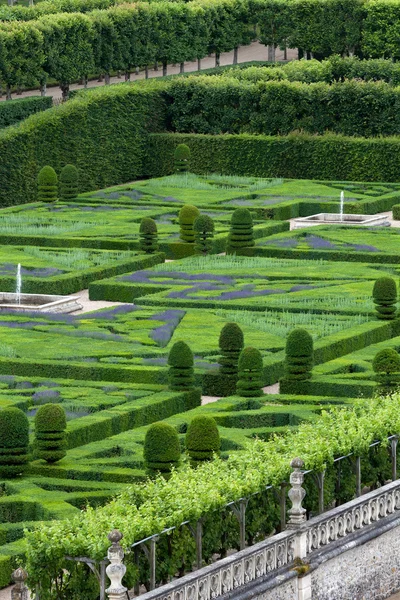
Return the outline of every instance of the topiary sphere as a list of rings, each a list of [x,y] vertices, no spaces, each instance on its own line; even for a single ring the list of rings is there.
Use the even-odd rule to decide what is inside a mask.
[[[207,215],[201,215],[197,217],[196,216],[195,222],[194,220],[193,227],[194,231],[199,232],[197,233],[207,232],[212,233],[214,230],[214,222],[212,218]]]
[[[175,465],[179,462],[181,453],[178,435],[174,427],[167,423],[163,422],[156,422],[150,426],[146,433],[144,444],[144,457],[147,467],[153,470],[158,470],[166,472],[171,470],[171,467]]]
[[[141,221],[139,231],[139,233],[144,234],[156,234],[157,232],[157,227],[156,223],[153,218],[148,217],[144,217]]]
[[[46,432],[50,433],[64,431],[67,425],[66,416],[64,408],[58,404],[52,404],[48,403],[39,407],[35,416],[35,430],[36,434]]]
[[[220,449],[220,437],[217,425],[215,419],[210,416],[202,415],[198,415],[192,419],[187,431],[185,439],[186,447],[192,460],[196,461],[209,460],[213,457],[213,453],[218,453]]]
[[[185,144],[179,144],[176,148],[174,152],[174,159],[179,161],[184,160],[189,160],[190,158],[190,153],[191,155],[190,148]]]
[[[182,207],[179,212],[179,223],[182,225],[192,225],[197,217],[200,216],[200,212],[196,206],[187,204]]]
[[[55,171],[51,166],[47,165],[40,170],[38,175],[37,182],[39,186],[56,186],[58,182],[57,175]]]
[[[396,283],[394,279],[389,277],[381,277],[376,280],[374,284],[373,291],[373,297],[375,301],[394,302],[397,300],[397,290]]]
[[[259,350],[255,348],[251,347],[245,347],[241,352],[239,358],[238,364],[238,368],[239,372],[247,370],[254,370],[261,371],[263,367],[263,363],[262,356]]]
[[[239,325],[233,322],[230,322],[225,324],[220,333],[219,340],[219,345],[220,349],[224,351],[228,351],[237,350],[243,348],[244,342],[244,337],[243,332]]]
[[[193,367],[194,363],[194,359],[192,351],[186,343],[182,341],[177,341],[179,342],[174,343],[169,353],[168,358],[168,365],[172,367],[176,367],[183,368]]]
[[[313,338],[307,330],[300,328],[296,328],[289,333],[287,337],[286,344],[286,355],[294,357],[309,356],[313,356]]]
[[[247,208],[237,208],[233,213],[231,219],[231,224],[234,225],[244,226],[249,227],[247,226],[252,226],[253,222],[252,216],[250,212]]]
[[[395,349],[391,348],[387,348],[379,351],[375,356],[372,364],[374,372],[379,373],[387,373],[387,374],[400,372],[400,357],[398,353]]]
[[[27,448],[29,443],[29,422],[27,417],[23,411],[15,407],[11,407],[0,410],[0,449],[15,448]]]

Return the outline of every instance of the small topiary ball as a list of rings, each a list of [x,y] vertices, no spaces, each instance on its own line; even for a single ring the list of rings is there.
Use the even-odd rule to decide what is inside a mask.
[[[237,323],[233,322],[230,322],[225,324],[220,333],[219,340],[219,346],[222,351],[228,351],[242,350],[244,343],[244,338],[243,331]]]
[[[37,181],[38,187],[38,200],[45,202],[54,202],[57,200],[58,190],[58,180],[57,175],[55,171],[52,167],[47,165],[43,167],[40,171],[38,175]]]
[[[186,448],[191,459],[195,464],[212,459],[214,453],[218,453],[220,449],[220,437],[217,425],[214,419],[210,416],[202,415],[198,415],[192,419],[187,431],[185,439]]]
[[[242,227],[247,227],[253,225],[253,221],[252,216],[250,212],[247,208],[237,208],[233,213],[231,219],[231,225]]]
[[[29,443],[29,423],[27,417],[23,411],[15,407],[0,409],[0,448],[27,448]]]
[[[63,200],[75,199],[78,194],[79,173],[75,165],[67,164],[62,169],[60,173],[60,198]]]
[[[195,232],[202,233],[212,233],[214,230],[214,223],[213,219],[209,216],[200,214],[195,220],[193,225],[194,229]]]
[[[172,367],[187,368],[193,367],[194,363],[194,359],[192,351],[188,345],[183,341],[179,341],[174,343],[169,353],[168,358],[168,365]]]
[[[47,165],[42,168],[39,172],[37,181],[38,185],[51,186],[57,185],[58,181],[57,175],[55,171],[51,166]]]
[[[251,347],[245,347],[242,351],[239,357],[238,366],[239,372],[248,370],[253,371],[262,371],[263,367],[263,363],[262,356],[259,350],[255,348]]]
[[[39,407],[35,416],[35,430],[36,434],[45,432],[52,433],[64,431],[67,425],[66,416],[64,408],[58,404],[52,404],[48,403]]]
[[[159,471],[162,473],[169,473],[173,467],[179,464],[181,451],[177,432],[174,427],[164,422],[158,422],[152,424],[149,428],[146,433],[144,444],[144,458],[147,469],[152,473]]]
[[[390,277],[381,277],[376,280],[373,287],[373,298],[375,302],[380,303],[380,302],[389,303],[396,302],[397,298],[397,290],[396,283],[394,279]]]
[[[375,356],[373,360],[372,366],[375,373],[384,373],[388,374],[400,372],[400,357],[398,353],[395,349],[391,348],[387,348],[379,351]]]
[[[174,152],[174,159],[177,160],[189,160],[190,158],[190,153],[191,155],[190,148],[185,144],[179,144],[176,148]]]
[[[139,231],[139,233],[144,234],[157,234],[157,227],[156,223],[153,218],[148,217],[144,217],[141,221]]]
[[[179,221],[180,225],[189,225],[193,226],[195,219],[200,216],[200,212],[196,206],[187,204],[182,207],[179,212]]]
[[[313,356],[313,339],[309,332],[302,328],[296,328],[289,333],[287,337],[286,344],[286,355],[292,357]]]

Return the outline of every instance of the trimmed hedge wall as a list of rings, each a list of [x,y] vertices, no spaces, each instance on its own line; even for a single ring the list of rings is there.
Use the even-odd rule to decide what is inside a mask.
[[[43,97],[37,96],[33,96],[0,103],[0,130],[23,120],[33,114],[47,109],[52,107],[52,97],[50,96]]]
[[[229,175],[241,175],[263,177],[278,177],[351,181],[380,181],[397,182],[400,168],[400,137],[367,139],[346,137],[341,135],[327,134],[323,136],[314,136],[307,134],[293,134],[286,136],[258,136],[245,134],[216,136],[196,134],[181,134],[166,133],[148,136],[147,156],[144,166],[144,174],[153,177],[160,177],[173,172],[173,152],[176,145],[184,142],[191,148],[191,169],[194,173],[203,174],[217,172]]]

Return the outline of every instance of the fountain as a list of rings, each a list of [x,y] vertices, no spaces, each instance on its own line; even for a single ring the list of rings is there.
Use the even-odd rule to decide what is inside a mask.
[[[311,226],[320,225],[334,225],[357,226],[390,226],[390,223],[386,215],[375,215],[345,214],[344,211],[344,191],[341,191],[340,200],[339,215],[334,213],[320,213],[305,217],[301,217],[293,219],[293,224],[292,229],[298,229]]]
[[[74,312],[83,308],[78,302],[79,296],[66,296],[22,293],[22,283],[21,264],[18,264],[16,278],[16,289],[15,293],[4,292],[0,292],[0,310],[15,311],[21,312],[36,311],[50,313],[67,313]]]

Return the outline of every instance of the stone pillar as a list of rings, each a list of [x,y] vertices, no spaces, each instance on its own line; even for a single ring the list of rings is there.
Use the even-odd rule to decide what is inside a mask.
[[[12,588],[11,593],[11,600],[28,600],[28,589],[25,583],[28,576],[27,572],[22,568],[17,568],[12,574],[12,578],[15,582],[16,585]]]
[[[304,475],[302,471],[304,464],[303,460],[299,458],[295,458],[291,461],[290,465],[293,470],[290,476],[290,487],[288,495],[292,505],[288,512],[289,516],[289,520],[287,525],[287,529],[300,529],[302,524],[306,522],[306,510],[303,508],[302,503],[306,493],[302,485],[304,479]],[[296,558],[302,559],[306,557],[307,551],[307,536],[305,532],[300,531],[296,537],[295,548],[294,554]]]
[[[119,530],[115,529],[108,535],[108,539],[112,542],[112,546],[108,550],[107,556],[110,562],[106,569],[106,573],[111,582],[110,587],[106,590],[109,600],[126,600],[126,594],[127,588],[122,585],[122,580],[126,571],[126,566],[123,564],[124,552],[119,542],[123,538],[123,534]]]

